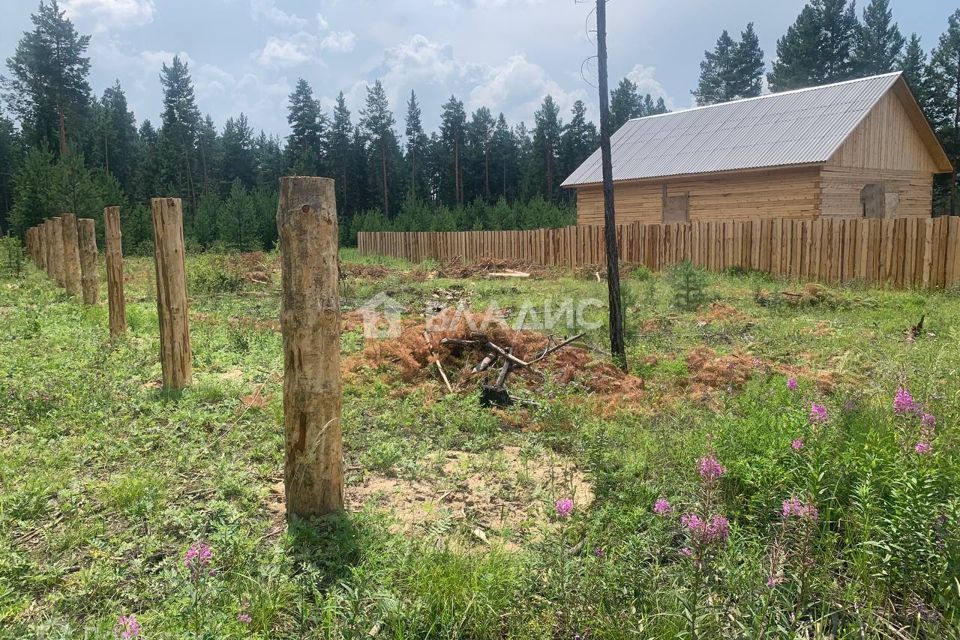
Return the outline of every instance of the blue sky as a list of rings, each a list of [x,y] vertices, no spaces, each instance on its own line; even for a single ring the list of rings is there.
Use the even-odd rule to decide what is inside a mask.
[[[548,92],[556,98],[566,113],[577,98],[586,100],[596,121],[596,90],[581,77],[581,66],[596,50],[586,28],[591,3],[573,0],[60,0],[82,33],[91,33],[92,87],[97,94],[119,78],[138,119],[159,120],[161,94],[158,76],[161,64],[178,53],[190,63],[201,111],[211,114],[219,128],[227,117],[245,111],[254,127],[285,136],[287,97],[299,77],[307,79],[328,110],[339,91],[344,91],[354,115],[362,106],[366,85],[383,78],[401,130],[406,99],[413,88],[421,99],[427,129],[437,126],[441,103],[455,93],[471,110],[482,105],[504,112],[512,124],[521,119],[531,123],[534,110]],[[804,0],[717,0],[672,0],[668,1],[612,0],[608,3],[611,85],[626,74],[674,108],[689,107],[704,49],[711,48],[722,29],[737,33],[753,20],[768,62],[775,56],[775,44],[802,8]],[[934,46],[954,7],[940,0],[891,0],[894,17],[904,34],[919,33],[927,53]],[[0,23],[0,58],[10,57],[36,6],[37,0],[1,0],[3,19]],[[595,65],[586,63],[584,74],[595,73]]]

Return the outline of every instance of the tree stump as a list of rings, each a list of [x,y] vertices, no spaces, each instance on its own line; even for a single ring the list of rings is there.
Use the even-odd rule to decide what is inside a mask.
[[[277,220],[281,250],[282,284],[281,324],[284,349],[285,494],[288,518],[307,518],[343,510],[343,483],[341,421],[340,332],[338,234],[334,180],[310,177],[287,177],[281,179]]]
[[[96,305],[99,301],[99,291],[100,287],[98,265],[98,250],[96,242],[95,221],[91,219],[79,219],[78,224],[79,247],[81,270],[81,282],[84,305]]]
[[[80,295],[82,290],[81,277],[81,270],[77,221],[75,214],[66,213],[61,216],[62,235],[64,254],[64,286],[70,295]]]
[[[63,226],[60,217],[53,217],[51,227],[51,236],[52,240],[51,255],[53,266],[52,277],[57,284],[62,287],[65,285],[64,274],[64,249]]]
[[[176,391],[192,385],[192,364],[186,284],[181,200],[176,198],[155,198],[151,200],[154,233],[158,315],[160,327],[160,356],[163,374],[163,385],[166,390]]]
[[[119,214],[119,207],[107,207],[104,211],[105,239],[105,251],[110,335],[114,337],[124,334],[127,330],[127,322],[125,314],[124,279],[122,245],[122,237]]]

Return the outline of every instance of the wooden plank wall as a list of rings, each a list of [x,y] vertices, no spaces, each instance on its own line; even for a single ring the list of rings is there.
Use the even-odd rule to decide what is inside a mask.
[[[848,218],[794,219],[763,219],[740,221],[709,221],[667,225],[634,223],[617,226],[621,261],[658,270],[686,259],[715,272],[737,267],[795,279],[836,283],[858,281],[897,288],[940,288],[960,285],[960,217],[876,219]],[[575,267],[604,264],[603,227],[578,225],[564,228],[517,231],[429,232],[362,232],[358,236],[360,254],[392,256],[418,262],[428,259],[443,261],[458,259],[468,263],[487,258],[512,260],[548,266]]]

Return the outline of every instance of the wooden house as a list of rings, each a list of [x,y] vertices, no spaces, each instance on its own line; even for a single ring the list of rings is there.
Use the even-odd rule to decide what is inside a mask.
[[[675,223],[688,221],[835,216],[882,218],[931,215],[933,175],[952,171],[950,161],[903,78],[899,72],[806,89],[784,92],[631,120],[611,137],[617,222]],[[577,190],[578,225],[603,225],[604,212],[600,153],[598,149],[562,185]]]

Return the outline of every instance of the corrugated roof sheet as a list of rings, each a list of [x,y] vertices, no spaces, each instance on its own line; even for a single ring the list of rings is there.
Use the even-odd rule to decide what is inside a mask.
[[[897,72],[829,85],[779,93],[630,120],[611,137],[614,181],[618,181],[825,162],[901,75]],[[567,187],[602,182],[601,155],[598,149],[562,184]]]

